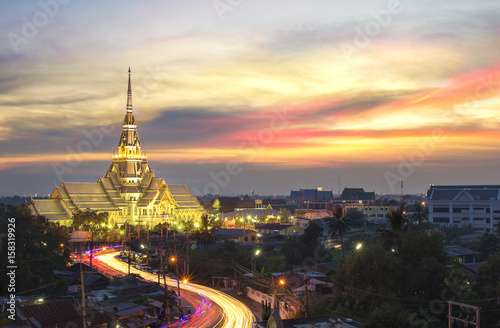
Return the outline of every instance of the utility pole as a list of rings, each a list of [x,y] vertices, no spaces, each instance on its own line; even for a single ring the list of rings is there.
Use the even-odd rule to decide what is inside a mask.
[[[130,276],[131,264],[131,247],[129,244],[128,249],[128,273]]]
[[[81,286],[82,304],[83,325],[83,327],[87,327],[86,318],[86,312],[85,295],[84,282],[84,278],[82,268],[82,259],[80,254],[80,268]]]
[[[305,268],[304,269],[304,278],[305,296],[305,318],[309,317],[308,316],[308,296],[307,279],[307,274]]]
[[[168,286],[166,282],[165,273],[165,268],[164,265],[162,269],[163,275],[164,287],[165,289],[166,303],[167,321],[170,326],[170,306],[168,290]]]
[[[160,259],[160,265],[158,271],[158,284],[160,284],[160,273],[163,269],[163,250],[162,248],[160,253],[159,251]]]
[[[140,219],[136,221],[138,222],[138,224],[137,239],[140,240],[140,236],[141,222],[144,222]]]
[[[92,229],[89,229],[90,234],[91,232],[91,236],[90,253],[90,269],[92,269],[92,265],[93,249],[93,241],[94,235],[92,231]]]
[[[185,277],[188,277],[189,275],[189,238],[188,229],[186,226],[186,258],[185,267],[184,274],[185,272]]]

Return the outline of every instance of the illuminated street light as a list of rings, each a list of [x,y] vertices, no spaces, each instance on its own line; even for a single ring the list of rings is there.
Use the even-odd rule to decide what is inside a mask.
[[[255,252],[254,256],[251,259],[251,263],[252,271],[256,271],[256,258],[260,253],[260,249],[257,249]]]
[[[187,278],[186,280],[185,278],[183,281],[183,284],[187,284],[188,282]]]
[[[362,247],[362,243],[358,243],[356,246],[356,250],[358,250]]]
[[[144,249],[146,247],[142,244],[141,243],[141,248]]]
[[[175,257],[171,257],[170,260],[171,262],[175,262],[176,258]]]
[[[284,285],[285,283],[285,281],[281,279],[280,282],[279,280],[280,285]]]
[[[194,224],[196,228],[199,228],[199,223],[197,222]]]

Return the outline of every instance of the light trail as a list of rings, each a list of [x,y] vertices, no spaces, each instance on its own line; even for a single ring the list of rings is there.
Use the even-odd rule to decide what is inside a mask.
[[[192,315],[188,321],[184,323],[180,322],[176,323],[175,327],[201,327],[234,328],[251,328],[252,324],[256,319],[250,309],[241,302],[234,298],[224,293],[202,285],[194,284],[184,284],[180,281],[179,286],[181,290],[189,292],[187,293],[182,293],[182,300],[188,301],[196,310]],[[128,264],[125,263],[115,258],[118,252],[95,255],[98,260],[115,269],[125,274],[128,273]],[[145,279],[150,281],[157,282],[158,276],[154,274],[130,267],[131,273],[139,274]],[[167,286],[177,288],[177,281],[166,277]]]

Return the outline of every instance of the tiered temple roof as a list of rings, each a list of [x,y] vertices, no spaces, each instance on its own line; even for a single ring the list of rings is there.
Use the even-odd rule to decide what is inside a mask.
[[[126,221],[147,220],[151,219],[156,223],[168,216],[175,219],[197,219],[205,212],[203,208],[185,185],[167,185],[164,179],[155,177],[154,173],[149,166],[146,154],[142,151],[135,118],[133,114],[130,69],[129,74],[126,114],[122,126],[122,131],[118,146],[118,152],[112,155],[112,162],[105,176],[94,183],[79,183],[61,182],[60,186],[55,188],[50,199],[35,199],[29,206],[33,214],[45,216],[50,220],[66,225],[70,224],[74,211],[90,211],[114,213],[115,223],[122,223]]]

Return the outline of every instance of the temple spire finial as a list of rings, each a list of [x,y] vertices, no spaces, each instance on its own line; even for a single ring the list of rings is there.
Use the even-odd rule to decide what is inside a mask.
[[[130,66],[128,72],[129,76],[128,83],[127,102],[127,112],[132,112],[132,99],[131,82],[131,73]]]

